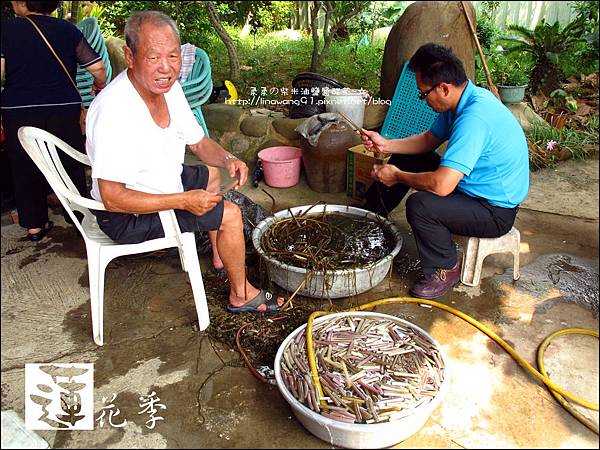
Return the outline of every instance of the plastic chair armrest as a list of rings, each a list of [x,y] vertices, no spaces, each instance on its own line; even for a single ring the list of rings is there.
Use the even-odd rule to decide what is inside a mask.
[[[181,243],[181,233],[174,210],[159,211],[158,212],[164,232],[166,237],[175,237],[180,245]]]
[[[165,235],[165,237],[175,237],[180,247],[182,246],[182,234],[180,229],[178,223],[174,210],[170,210],[160,211],[158,212]],[[159,194],[163,194],[163,192],[148,186],[144,186],[148,193],[152,193]]]
[[[83,197],[74,193],[65,187],[57,183],[55,183],[54,189],[58,190],[60,194],[71,202],[83,207],[93,210],[106,210],[105,206],[101,202],[91,199]]]
[[[79,205],[87,208],[91,210],[106,210],[105,206],[100,202],[95,200],[89,199],[82,197],[80,197],[75,200],[73,200],[73,202],[78,204]]]
[[[89,157],[85,154],[78,151],[70,151],[70,149],[62,148],[63,151],[69,155],[69,156],[83,164],[91,167],[91,163]]]

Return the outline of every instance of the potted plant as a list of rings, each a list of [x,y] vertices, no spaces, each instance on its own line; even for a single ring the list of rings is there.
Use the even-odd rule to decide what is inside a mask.
[[[527,64],[516,58],[508,58],[501,47],[498,47],[489,59],[490,72],[497,86],[501,101],[506,104],[517,103],[522,102],[525,94],[529,79]]]
[[[506,104],[518,103],[523,101],[529,78],[523,64],[518,61],[513,61],[512,63],[508,63],[500,69],[497,75],[497,85],[501,101]]]
[[[546,115],[546,121],[550,123],[554,127],[558,129],[562,128],[565,124],[567,117],[571,114],[576,112],[578,108],[577,101],[563,89],[556,89],[550,93],[549,98],[544,103],[544,107],[548,108]]]

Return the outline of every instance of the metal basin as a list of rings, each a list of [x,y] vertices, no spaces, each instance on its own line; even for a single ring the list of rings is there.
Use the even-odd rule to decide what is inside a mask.
[[[379,318],[394,321],[405,327],[409,327],[416,331],[421,337],[435,345],[445,367],[444,378],[437,394],[430,402],[418,406],[411,415],[390,422],[367,424],[347,423],[331,419],[311,410],[295,398],[286,386],[281,373],[281,365],[283,354],[290,342],[294,338],[305,329],[306,324],[299,327],[288,336],[280,346],[275,358],[274,368],[278,389],[285,399],[290,405],[296,417],[312,434],[334,446],[345,448],[382,448],[394,445],[406,439],[420,430],[445,396],[449,388],[450,380],[449,360],[443,349],[433,337],[421,328],[407,321],[387,314],[367,312],[334,313],[314,320],[314,324],[334,319],[340,316],[367,317]]]
[[[380,283],[389,271],[392,261],[399,252],[402,245],[402,238],[399,230],[392,222],[374,213],[358,208],[342,205],[318,205],[311,208],[309,214],[326,211],[367,218],[380,221],[392,235],[395,242],[395,246],[390,253],[375,263],[365,267],[317,272],[306,281],[305,285],[299,290],[298,295],[319,298],[341,298],[356,295],[367,291]],[[285,210],[265,219],[259,223],[253,232],[252,241],[255,249],[266,263],[270,278],[275,283],[290,292],[294,292],[306,278],[307,272],[305,268],[289,265],[265,254],[261,244],[263,234],[277,221],[291,216],[289,211]],[[311,207],[310,205],[291,208],[291,212],[296,216]]]

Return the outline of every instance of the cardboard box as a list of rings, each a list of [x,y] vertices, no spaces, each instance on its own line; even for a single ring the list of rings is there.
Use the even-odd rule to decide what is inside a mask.
[[[371,177],[371,171],[375,162],[374,153],[366,150],[363,144],[349,148],[347,152],[347,163],[346,192],[348,196],[359,199],[363,198],[367,190],[374,181]],[[389,155],[385,159],[386,163],[390,157]]]

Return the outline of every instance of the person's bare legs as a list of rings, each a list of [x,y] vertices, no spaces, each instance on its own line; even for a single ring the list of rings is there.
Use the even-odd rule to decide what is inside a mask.
[[[218,251],[217,238],[217,231],[208,231],[207,233],[211,245],[212,251],[212,261],[213,267],[217,270],[223,269],[224,265]]]
[[[253,299],[259,294],[260,290],[255,287],[247,280],[245,270],[245,245],[241,212],[238,206],[228,201],[224,201],[224,209],[222,222],[217,234],[217,246],[225,267],[230,284],[230,290],[229,301],[231,306],[238,307],[247,303]],[[260,311],[265,311],[268,307],[264,303],[257,308]],[[283,297],[277,297],[277,303],[280,307],[284,302]]]
[[[224,265],[218,251],[217,240],[217,231],[208,231],[208,237],[211,245],[212,251],[212,261],[213,267],[217,270],[223,269]],[[221,180],[220,173],[219,169],[211,166],[207,166],[209,170],[209,179],[207,187],[207,190],[211,192],[218,193],[221,188],[220,184]]]

